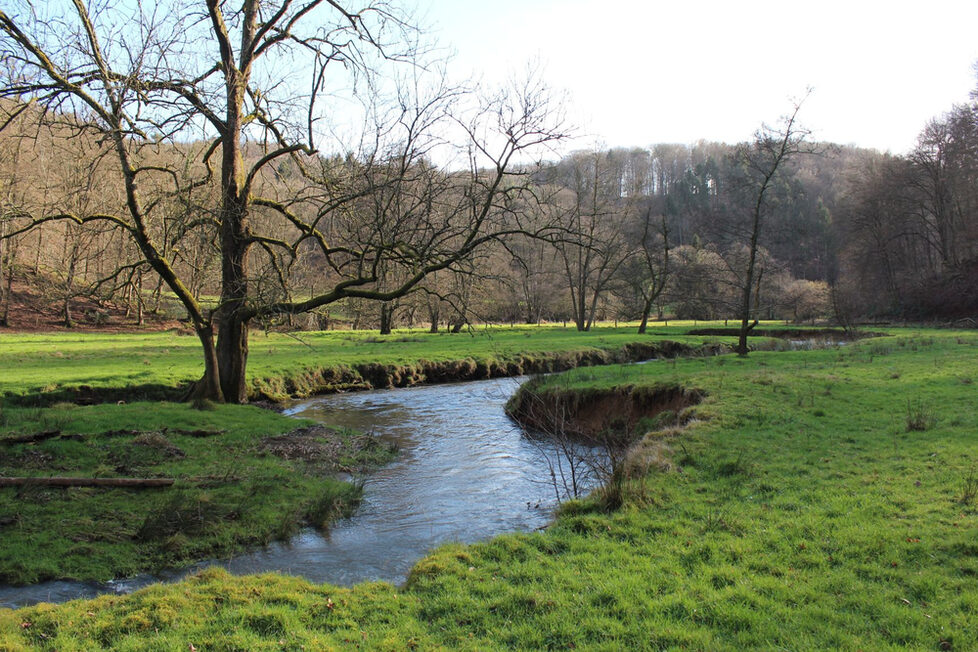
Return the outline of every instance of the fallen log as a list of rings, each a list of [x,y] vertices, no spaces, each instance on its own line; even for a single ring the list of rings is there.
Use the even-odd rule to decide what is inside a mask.
[[[228,432],[222,429],[213,430],[209,429],[187,429],[162,427],[160,430],[152,430],[148,431],[129,429],[118,429],[105,431],[100,434],[103,436],[135,436],[158,433],[164,435],[171,433],[199,438],[216,436]]]
[[[174,478],[84,478],[62,477],[0,477],[0,487],[9,486],[47,486],[70,487],[111,487],[134,488],[149,488],[170,486],[174,484]]]
[[[41,432],[23,435],[16,435],[0,438],[0,443],[7,445],[11,445],[23,443],[35,443],[62,436],[61,430],[50,430]]]
[[[213,430],[209,429],[187,430],[189,429],[174,429],[170,431],[178,434],[197,438],[210,437],[220,435],[226,433],[226,430],[220,429]],[[165,427],[162,432],[168,432]]]

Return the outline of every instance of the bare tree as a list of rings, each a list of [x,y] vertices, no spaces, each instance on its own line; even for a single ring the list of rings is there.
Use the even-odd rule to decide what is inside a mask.
[[[0,75],[0,97],[38,103],[44,119],[108,145],[125,195],[121,209],[83,215],[68,210],[24,211],[25,224],[7,235],[16,235],[49,222],[104,223],[124,232],[136,244],[142,258],[184,307],[203,348],[204,373],[195,390],[199,396],[232,402],[245,402],[249,323],[253,321],[314,310],[345,299],[391,300],[413,290],[429,273],[449,268],[478,247],[498,237],[524,230],[511,210],[528,179],[512,173],[526,151],[561,138],[550,99],[540,85],[530,81],[484,103],[471,118],[452,122],[462,133],[469,167],[460,173],[440,174],[428,160],[460,93],[441,82],[429,86],[419,78],[422,67],[412,67],[387,110],[368,104],[364,112],[373,128],[346,143],[339,156],[319,155],[317,145],[329,131],[322,119],[322,101],[344,84],[354,85],[360,97],[383,97],[386,84],[377,72],[389,61],[414,61],[419,52],[419,33],[384,1],[360,6],[333,0],[257,0],[182,2],[168,8],[106,0],[38,3],[22,0],[0,13],[0,51],[10,65]],[[198,211],[184,230],[213,229],[220,264],[219,304],[210,311],[192,291],[172,249],[172,204],[215,185],[218,197],[213,211]],[[315,256],[327,271],[312,295],[296,297],[287,291],[296,259]],[[379,270],[386,263],[408,271],[397,285],[385,286]],[[292,195],[276,194],[285,171],[291,171]]]
[[[652,215],[651,207],[647,207],[639,221],[640,235],[637,253],[631,257],[622,270],[625,284],[641,303],[641,320],[638,330],[639,335],[646,333],[649,319],[654,306],[664,292],[670,277],[670,245],[668,224],[665,216],[658,216],[657,220]]]
[[[564,236],[555,242],[571,297],[573,318],[578,331],[588,331],[594,323],[599,302],[625,261],[632,252],[626,245],[623,230],[624,207],[621,202],[620,187],[606,156],[599,152],[588,152],[576,154],[570,162],[569,178],[565,183],[565,190],[554,196],[564,227]]]
[[[783,118],[781,126],[776,128],[764,126],[755,135],[753,142],[741,146],[735,154],[736,171],[735,190],[748,211],[746,262],[738,274],[740,300],[738,308],[738,317],[740,322],[739,337],[736,350],[739,355],[748,355],[747,337],[758,322],[754,313],[760,286],[757,267],[762,231],[772,209],[775,183],[786,162],[796,155],[812,151],[805,141],[810,132],[797,124],[797,116],[802,104],[798,101],[790,115]]]

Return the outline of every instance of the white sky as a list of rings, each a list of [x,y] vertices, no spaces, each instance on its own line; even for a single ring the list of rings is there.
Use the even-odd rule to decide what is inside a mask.
[[[691,142],[700,139],[734,142],[749,139],[762,122],[774,123],[810,85],[814,89],[799,118],[817,139],[903,153],[910,149],[927,120],[966,100],[976,83],[972,65],[978,58],[978,0],[803,1],[786,0],[416,0],[421,21],[432,26],[440,45],[454,49],[453,75],[493,82],[525,69],[527,61],[538,59],[552,88],[570,92],[569,114],[585,135],[574,146],[645,146],[659,142]]]

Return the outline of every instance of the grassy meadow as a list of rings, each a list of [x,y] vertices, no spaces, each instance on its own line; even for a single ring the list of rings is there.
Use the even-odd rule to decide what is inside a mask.
[[[419,330],[400,330],[383,337],[375,331],[333,331],[287,334],[276,332],[251,334],[248,367],[252,393],[280,398],[314,391],[309,379],[327,370],[345,371],[347,376],[336,380],[354,386],[365,381],[355,368],[359,366],[410,367],[425,361],[436,363],[465,361],[486,367],[520,358],[532,360],[591,351],[615,352],[632,343],[667,339],[694,346],[714,338],[685,335],[692,323],[679,323],[655,329],[653,334],[639,336],[634,327],[599,326],[586,333],[557,326],[481,327],[455,334],[444,332],[432,334]],[[203,373],[199,341],[193,336],[174,332],[104,333],[61,332],[0,334],[0,394],[13,403],[48,398],[68,400],[81,393],[110,399],[175,398]]]
[[[626,483],[624,506],[609,512],[597,498],[565,503],[552,526],[543,532],[502,536],[479,545],[444,545],[418,563],[404,588],[377,583],[342,589],[278,575],[233,577],[215,568],[177,585],[151,587],[134,594],[0,612],[0,649],[86,650],[96,645],[124,650],[191,649],[210,650],[389,649],[603,649],[978,650],[978,364],[978,334],[973,332],[892,330],[888,336],[823,350],[755,352],[745,359],[731,356],[669,360],[647,365],[584,368],[548,378],[537,391],[585,391],[596,388],[677,385],[702,391],[705,400],[686,411],[687,425],[648,432],[634,455],[649,462]]]

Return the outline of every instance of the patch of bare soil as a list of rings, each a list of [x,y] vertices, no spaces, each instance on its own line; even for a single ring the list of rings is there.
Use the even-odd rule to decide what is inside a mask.
[[[306,463],[324,470],[351,472],[360,472],[377,464],[389,460],[393,452],[388,445],[372,435],[345,431],[338,431],[322,425],[317,425],[296,429],[285,434],[265,437],[258,445],[260,450],[286,460]]]
[[[73,326],[69,329],[65,324],[63,309],[63,291],[50,279],[29,272],[17,271],[11,289],[7,328],[13,331],[48,332],[69,330],[107,332],[152,331],[184,328],[179,321],[144,311],[144,320],[141,326],[137,321],[136,311],[119,302],[98,300],[88,296],[76,296],[70,301]],[[1,317],[5,306],[0,306]]]
[[[313,426],[297,429],[282,435],[265,437],[259,445],[262,450],[278,457],[291,461],[323,462],[333,460],[337,458],[342,447],[340,438],[336,431],[322,426]]]

